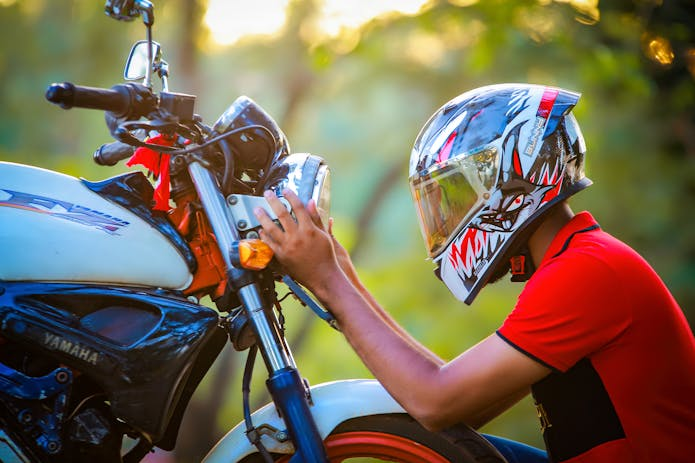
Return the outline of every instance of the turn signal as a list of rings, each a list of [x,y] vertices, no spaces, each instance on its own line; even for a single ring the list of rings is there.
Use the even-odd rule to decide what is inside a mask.
[[[261,270],[265,268],[271,260],[273,256],[273,252],[268,245],[259,239],[245,239],[237,242],[235,247],[237,252],[235,252],[240,267],[252,270]]]

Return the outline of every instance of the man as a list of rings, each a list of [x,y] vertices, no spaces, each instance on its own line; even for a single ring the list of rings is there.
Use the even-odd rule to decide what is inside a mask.
[[[428,252],[437,267],[437,275],[457,297],[469,305],[483,286],[511,271],[513,281],[529,280],[500,329],[450,362],[441,360],[402,330],[363,287],[345,251],[322,226],[313,202],[304,207],[292,192],[283,192],[293,207],[293,219],[272,192],[265,195],[280,221],[278,226],[261,210],[255,211],[263,226],[262,236],[291,275],[306,286],[336,317],[346,338],[370,370],[398,402],[426,428],[436,431],[461,421],[478,428],[532,391],[536,401],[550,461],[559,462],[687,462],[695,456],[695,340],[681,310],[653,269],[629,247],[602,231],[589,212],[574,214],[565,200],[592,183],[584,175],[584,140],[572,113],[580,95],[565,90],[525,84],[487,86],[463,94],[441,107],[424,126],[415,143],[410,162],[410,182]]]

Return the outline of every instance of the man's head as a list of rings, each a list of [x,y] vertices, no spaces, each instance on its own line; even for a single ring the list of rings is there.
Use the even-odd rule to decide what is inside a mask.
[[[494,273],[521,248],[541,217],[554,205],[592,183],[584,174],[584,141],[572,112],[580,95],[562,89],[526,84],[505,84],[483,87],[467,92],[448,102],[433,115],[422,129],[415,142],[410,161],[410,185],[429,255],[438,266],[439,276],[456,297],[469,304]]]

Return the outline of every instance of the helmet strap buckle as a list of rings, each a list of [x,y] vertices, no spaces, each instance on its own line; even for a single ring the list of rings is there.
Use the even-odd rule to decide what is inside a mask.
[[[519,255],[512,256],[510,259],[511,275],[512,273],[511,282],[523,282],[528,280],[532,276],[536,269],[527,246],[524,246]]]

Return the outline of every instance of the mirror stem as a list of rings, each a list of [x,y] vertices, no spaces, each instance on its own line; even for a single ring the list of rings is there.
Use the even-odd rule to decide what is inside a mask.
[[[152,86],[152,78],[153,56],[153,48],[152,31],[152,27],[148,25],[146,29],[147,29],[147,61],[148,65],[146,66],[145,71],[144,85],[149,88],[153,87]]]

